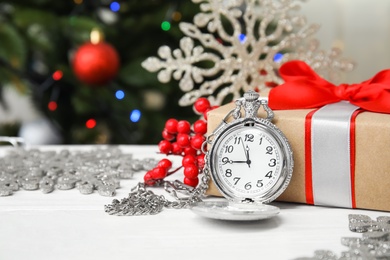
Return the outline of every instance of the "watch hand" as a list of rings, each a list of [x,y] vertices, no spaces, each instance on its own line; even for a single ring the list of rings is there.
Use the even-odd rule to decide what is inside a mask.
[[[247,162],[249,169],[250,167],[251,161],[249,155],[249,150],[250,150],[248,145],[247,144],[245,151],[246,149],[246,157],[247,159],[246,164]]]
[[[224,164],[228,164],[239,163],[247,163],[247,161],[238,161],[230,160],[226,158],[227,159],[223,161]]]
[[[246,158],[247,159],[248,159],[248,155],[247,155],[245,147],[244,142],[242,138],[243,137],[240,137],[242,145]]]
[[[250,168],[251,160],[250,162],[249,155],[249,147],[250,146],[246,145],[246,149],[244,143],[241,137],[240,136],[241,141],[244,151],[246,158],[246,162],[249,168]]]
[[[247,163],[247,161],[229,161],[229,163]]]

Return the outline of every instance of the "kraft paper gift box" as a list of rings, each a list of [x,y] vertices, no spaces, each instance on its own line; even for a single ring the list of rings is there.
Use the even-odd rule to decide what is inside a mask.
[[[275,116],[273,122],[286,136],[289,141],[293,151],[294,165],[293,175],[289,186],[277,200],[281,201],[303,203],[328,206],[357,208],[377,210],[390,211],[390,115],[363,111],[356,116],[354,129],[355,147],[352,152],[353,157],[350,162],[341,161],[340,157],[327,162],[321,169],[324,176],[320,176],[320,187],[316,186],[308,166],[307,135],[307,116],[315,109],[296,109],[294,110],[274,110]],[[208,135],[212,132],[220,123],[227,113],[235,107],[234,102],[220,107],[208,113]],[[349,183],[343,184],[350,187],[342,188],[337,188],[338,182],[334,177],[334,173],[326,171],[338,164],[350,164],[353,173],[344,172],[340,173],[349,176]],[[207,194],[221,196],[214,184],[211,182]],[[329,154],[322,153],[320,147],[317,156],[327,158]],[[323,136],[322,139],[331,141],[333,136]],[[265,112],[259,109],[259,117],[265,117]],[[309,158],[314,166],[316,158]],[[317,198],[320,194],[325,201]]]

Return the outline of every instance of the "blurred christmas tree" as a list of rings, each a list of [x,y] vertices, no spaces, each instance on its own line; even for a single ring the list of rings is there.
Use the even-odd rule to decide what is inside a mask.
[[[66,144],[106,143],[119,144],[156,144],[161,138],[161,131],[166,120],[170,117],[189,119],[194,116],[191,107],[179,107],[178,101],[182,94],[176,83],[164,84],[160,83],[155,74],[151,74],[141,67],[141,62],[155,53],[161,44],[176,48],[182,35],[178,27],[180,21],[190,21],[199,10],[191,1],[173,0],[133,0],[129,1],[93,0],[73,0],[62,1],[40,0],[12,0],[0,2],[0,105],[7,111],[7,100],[2,94],[5,88],[15,88],[19,93],[31,97],[35,106],[50,123],[50,129],[59,135],[57,139]],[[33,134],[48,134],[39,128],[40,124],[11,126],[3,124],[0,117],[0,135],[19,133],[19,127]],[[96,36],[104,36],[104,41],[97,42]]]

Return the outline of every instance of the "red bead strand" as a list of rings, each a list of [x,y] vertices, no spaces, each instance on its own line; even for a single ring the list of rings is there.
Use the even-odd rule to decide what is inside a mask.
[[[159,142],[158,147],[161,154],[182,156],[181,165],[174,170],[172,170],[172,161],[166,158],[160,160],[155,168],[147,172],[144,176],[144,181],[146,185],[152,186],[167,177],[183,168],[184,178],[183,183],[192,187],[196,187],[200,181],[198,176],[205,164],[205,155],[202,150],[202,146],[206,138],[205,136],[207,132],[207,113],[217,106],[211,106],[210,101],[206,98],[202,97],[197,99],[193,106],[195,113],[202,115],[204,119],[197,120],[192,124],[186,120],[178,120],[174,118],[171,118],[166,121],[164,128],[162,131],[162,140]]]

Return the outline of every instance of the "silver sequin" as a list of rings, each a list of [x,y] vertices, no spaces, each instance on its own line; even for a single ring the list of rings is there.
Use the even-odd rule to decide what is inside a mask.
[[[66,190],[77,188],[81,194],[90,194],[96,191],[103,196],[113,196],[116,194],[115,190],[120,187],[120,180],[133,178],[134,172],[141,171],[146,171],[155,167],[158,162],[156,159],[150,158],[142,160],[134,159],[132,154],[123,153],[119,148],[111,147],[104,149],[95,149],[88,151],[70,151],[65,149],[58,152],[54,151],[42,151],[38,149],[26,149],[18,147],[10,150],[4,157],[0,158],[0,196],[9,196],[21,188],[25,190],[36,190],[40,189],[43,193],[52,193],[55,189],[62,190]]]

